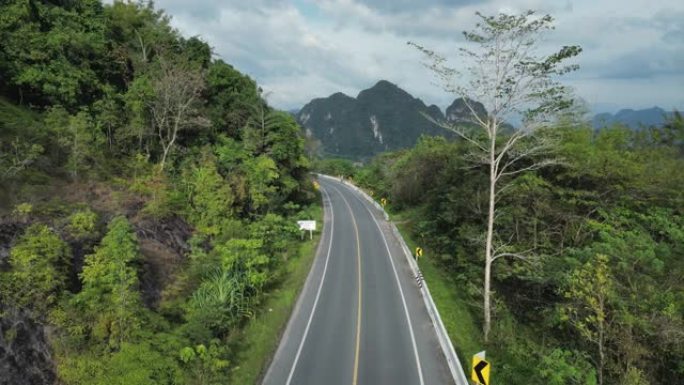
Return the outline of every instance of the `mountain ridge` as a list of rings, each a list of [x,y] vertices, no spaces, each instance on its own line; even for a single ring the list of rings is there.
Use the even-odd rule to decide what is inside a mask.
[[[415,97],[395,84],[386,80],[380,80],[371,87],[360,91],[355,98],[340,92],[334,93],[327,97],[313,99],[301,108],[295,116],[307,135],[321,141],[322,154],[355,159],[367,159],[381,152],[413,147],[421,135],[452,137],[454,135],[434,122],[445,120],[455,122],[468,122],[470,111],[461,107],[465,105],[462,99],[456,99],[444,112],[434,104],[429,105],[419,98]],[[474,109],[478,114],[487,112],[480,103],[472,102]]]
[[[591,122],[594,128],[601,128],[615,124],[622,124],[633,129],[640,129],[646,126],[662,126],[673,115],[673,111],[667,111],[660,107],[654,105],[654,107],[643,109],[634,109],[628,108],[622,109],[615,113],[604,112],[594,115]]]
[[[479,117],[485,117],[487,112],[482,104],[471,99],[456,98],[444,111],[433,103],[429,105],[419,98],[415,97],[394,83],[384,80],[380,80],[372,86],[362,90],[354,97],[341,92],[336,92],[326,97],[316,97],[293,114],[307,136],[320,142],[319,155],[339,157],[361,160],[369,159],[381,152],[412,148],[422,135],[453,137],[453,133],[439,126],[436,122],[446,121],[450,123],[473,124],[473,116],[471,110]],[[614,114],[610,113],[595,114],[589,122],[597,129],[615,124],[621,124],[636,130],[646,126],[661,126],[673,113],[656,106],[648,109],[623,109]]]

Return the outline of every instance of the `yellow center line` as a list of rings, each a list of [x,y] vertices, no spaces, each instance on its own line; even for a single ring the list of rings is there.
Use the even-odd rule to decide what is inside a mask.
[[[357,320],[356,341],[354,365],[353,374],[352,385],[357,385],[358,381],[358,373],[360,349],[362,304],[362,277],[361,260],[360,239],[358,227],[353,212],[349,203],[342,193],[337,188],[333,187],[338,193],[341,196],[347,207],[351,216],[356,238],[357,252],[358,297]]]
[[[354,224],[357,242],[357,252],[358,296],[357,321],[356,347],[355,358],[354,372],[353,381],[353,385],[357,385],[360,348],[361,327],[362,297],[362,280],[360,242],[359,234],[355,219],[352,215],[353,222]]]

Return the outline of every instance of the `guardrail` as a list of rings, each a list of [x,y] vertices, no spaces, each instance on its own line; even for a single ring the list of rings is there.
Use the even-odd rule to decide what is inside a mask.
[[[439,343],[448,365],[450,371],[456,385],[469,385],[467,378],[465,373],[434,302],[431,296],[427,283],[423,281],[422,285],[418,285],[420,293],[436,332]],[[365,191],[346,180],[341,182],[357,192],[377,209],[382,212],[385,219],[389,223],[392,233],[399,242],[404,252],[414,277],[422,276],[416,261],[401,234],[395,224],[389,220],[389,216],[382,206],[365,192]],[[337,178],[322,174],[318,174],[319,177],[323,177],[339,181],[339,178]]]

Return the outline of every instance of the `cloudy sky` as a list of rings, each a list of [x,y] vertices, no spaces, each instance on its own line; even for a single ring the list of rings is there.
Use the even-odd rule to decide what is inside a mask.
[[[577,60],[582,69],[564,79],[595,111],[614,111],[620,108],[646,108],[657,105],[667,109],[684,107],[684,0],[672,0],[357,0],[156,0],[155,4],[173,17],[172,24],[186,36],[199,35],[214,48],[215,54],[256,79],[269,94],[268,101],[279,108],[292,109],[301,107],[312,98],[326,96],[339,91],[354,96],[380,79],[389,80],[430,104],[434,103],[444,108],[453,98],[434,85],[429,71],[421,65],[422,56],[405,42],[415,41],[450,57],[463,42],[461,32],[472,28],[476,20],[474,13],[494,14],[498,12],[516,13],[531,9],[555,16],[557,29],[546,37],[542,47],[550,48],[579,43],[585,50]],[[457,66],[457,56],[452,63]]]

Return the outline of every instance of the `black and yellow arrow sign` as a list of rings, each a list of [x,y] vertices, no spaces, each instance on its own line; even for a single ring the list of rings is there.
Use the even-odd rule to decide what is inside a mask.
[[[490,370],[491,366],[489,362],[484,359],[482,355],[477,354],[473,356],[471,376],[471,380],[477,384],[484,385],[490,385],[489,379],[490,375]]]
[[[420,247],[416,247],[415,254],[416,258],[421,257],[423,254],[423,249]]]

